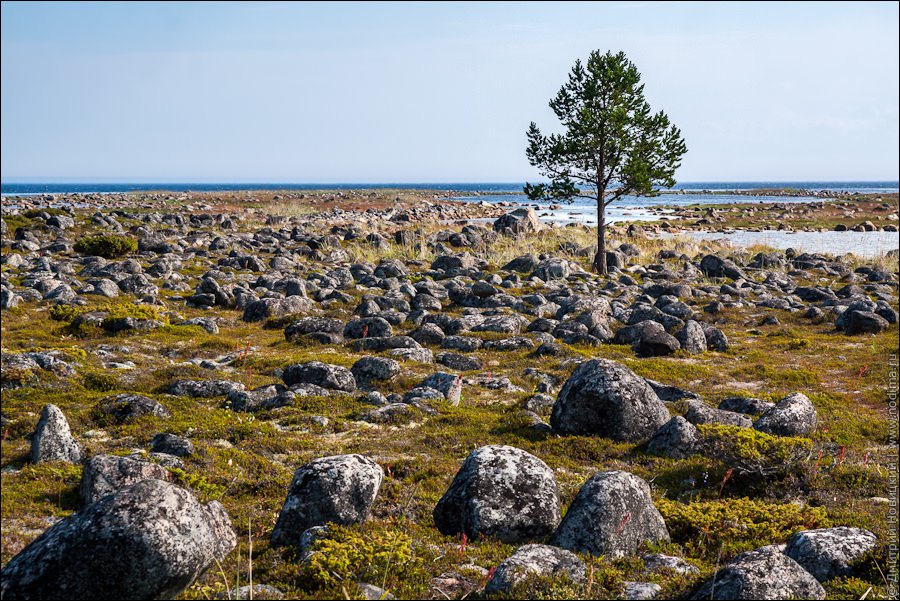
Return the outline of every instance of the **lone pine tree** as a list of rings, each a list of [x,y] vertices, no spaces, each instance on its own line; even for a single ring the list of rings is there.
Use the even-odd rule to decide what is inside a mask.
[[[579,59],[569,74],[568,80],[549,104],[565,129],[564,133],[545,136],[533,121],[528,130],[527,159],[551,182],[533,185],[526,183],[524,191],[530,199],[572,203],[577,197],[596,200],[598,221],[597,244],[594,267],[598,273],[607,274],[605,235],[606,231],[605,208],[623,196],[652,196],[661,187],[674,186],[674,175],[687,149],[680,132],[662,110],[653,114],[644,96],[638,68],[621,52],[616,54],[593,51],[584,66]]]

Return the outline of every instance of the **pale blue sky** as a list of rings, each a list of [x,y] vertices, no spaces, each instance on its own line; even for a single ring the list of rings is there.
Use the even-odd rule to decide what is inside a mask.
[[[217,181],[340,182],[523,181],[537,176],[524,157],[525,131],[531,119],[551,130],[555,120],[547,105],[575,61],[595,49],[624,50],[642,72],[650,106],[664,109],[682,130],[689,148],[678,181],[817,180],[894,180],[898,178],[898,46],[898,3],[715,4],[682,2],[427,4],[102,3],[51,4],[2,2],[2,179]]]

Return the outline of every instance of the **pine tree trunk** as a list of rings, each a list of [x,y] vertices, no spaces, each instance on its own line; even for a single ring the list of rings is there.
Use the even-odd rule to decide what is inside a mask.
[[[601,195],[598,199],[597,204],[598,227],[597,232],[597,252],[594,261],[594,267],[597,272],[602,275],[607,275],[607,270],[605,236],[605,204]]]

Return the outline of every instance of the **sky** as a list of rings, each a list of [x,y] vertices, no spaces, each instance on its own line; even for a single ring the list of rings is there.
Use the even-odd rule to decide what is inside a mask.
[[[680,181],[866,181],[899,179],[898,3],[795,3],[617,2],[599,3],[66,3],[2,2],[0,177],[3,181],[358,182],[516,182],[539,179],[525,157],[525,131],[532,120],[548,132],[559,128],[548,102],[564,82],[576,59],[584,60],[593,49],[623,51],[639,68],[651,108],[664,110],[683,133],[689,151],[675,177]]]

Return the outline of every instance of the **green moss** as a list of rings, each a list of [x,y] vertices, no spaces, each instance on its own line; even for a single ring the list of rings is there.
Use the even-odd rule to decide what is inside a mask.
[[[203,474],[188,472],[178,468],[169,468],[169,471],[173,476],[175,482],[180,485],[191,489],[196,492],[199,497],[205,501],[220,499],[225,492],[225,487],[209,482]]]
[[[303,571],[313,584],[319,587],[332,587],[355,582],[366,582],[393,588],[412,573],[422,570],[422,561],[414,554],[411,539],[406,533],[395,530],[385,530],[371,526],[360,529],[334,525],[330,525],[326,536],[315,541],[311,548],[312,555]]]
[[[707,560],[726,560],[741,552],[754,549],[765,545],[784,542],[797,531],[831,526],[825,510],[792,503],[780,504],[745,498],[732,498],[719,500],[688,503],[660,499],[655,503],[666,523],[673,543],[681,545],[689,555],[700,557]]]
[[[105,392],[109,392],[118,389],[118,379],[115,375],[102,372],[90,372],[83,375],[83,384],[85,388],[96,391]]]

